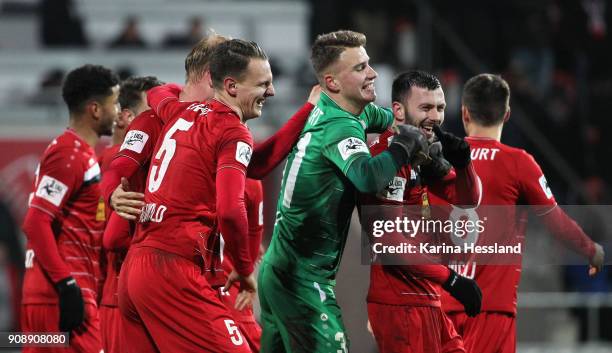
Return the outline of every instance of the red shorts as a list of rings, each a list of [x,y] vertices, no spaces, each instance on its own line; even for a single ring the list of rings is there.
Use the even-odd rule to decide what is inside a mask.
[[[431,353],[466,352],[461,338],[454,328],[452,323],[439,307],[419,306],[403,306],[368,303],[368,316],[380,353]]]
[[[121,319],[119,309],[118,307],[106,306],[102,305],[99,310],[100,316],[101,338],[103,348],[105,353],[118,353],[122,352],[119,340],[120,329],[119,327]]]
[[[468,352],[479,353],[516,353],[516,319],[512,314],[493,312],[483,312],[473,318],[469,317],[464,312],[455,312],[447,314],[463,338],[465,347]]]
[[[100,338],[100,323],[97,308],[92,304],[85,304],[85,320],[83,325],[78,331],[78,333],[74,331],[70,333],[70,347],[24,347],[22,353],[63,353],[67,352],[82,353],[100,353],[102,346]],[[22,304],[21,315],[21,330],[24,332],[59,332],[59,309],[57,305],[51,304]]]
[[[121,317],[121,327],[120,342],[125,352],[141,353],[154,352],[166,353],[173,352],[220,352],[251,352],[249,347],[230,312],[218,298],[216,291],[212,289],[202,274],[202,269],[193,262],[173,254],[152,248],[143,247],[130,249],[120,275],[118,292]]]
[[[234,309],[234,306],[239,290],[236,286],[232,286],[228,292],[222,292],[220,287],[217,291],[220,299],[231,312],[237,322],[240,329],[248,343],[251,349],[254,353],[258,353],[260,350],[260,345],[262,330],[255,318],[252,308],[248,308],[241,311]]]

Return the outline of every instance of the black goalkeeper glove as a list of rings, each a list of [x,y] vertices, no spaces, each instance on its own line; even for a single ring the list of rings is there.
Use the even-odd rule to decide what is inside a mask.
[[[55,288],[57,289],[59,298],[59,327],[61,332],[69,332],[79,327],[84,322],[84,303],[80,287],[77,285],[76,280],[72,277],[68,277],[61,280],[55,284]]]
[[[443,288],[463,305],[468,316],[473,317],[477,315],[481,311],[482,295],[481,291],[477,284],[474,280],[461,276],[451,269],[449,269],[451,273],[449,277],[443,285]]]
[[[447,132],[442,131],[438,125],[433,125],[433,131],[441,143],[443,148],[442,151],[445,159],[453,165],[457,169],[463,169],[471,162],[470,151],[470,146],[465,140]]]
[[[420,166],[419,175],[427,181],[431,181],[440,179],[446,176],[449,172],[452,166],[443,156],[442,147],[440,141],[432,143],[429,147],[429,156],[431,159],[430,163],[426,164]]]
[[[396,126],[396,133],[388,146],[391,148],[395,148],[400,147],[406,153],[407,161],[414,166],[420,165],[421,164],[428,159],[428,143],[424,134],[417,128],[411,125],[404,124]]]

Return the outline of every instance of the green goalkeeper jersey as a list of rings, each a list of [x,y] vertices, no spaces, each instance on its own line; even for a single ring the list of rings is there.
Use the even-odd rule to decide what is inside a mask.
[[[327,94],[323,93],[317,105],[312,111],[296,145],[289,156],[283,174],[272,241],[265,257],[265,261],[280,270],[298,277],[323,283],[334,283],[340,260],[346,242],[351,216],[356,202],[356,189],[345,176],[350,166],[357,158],[370,155],[366,142],[366,133],[383,131],[393,123],[392,111],[368,103],[361,115],[356,116],[342,109]]]

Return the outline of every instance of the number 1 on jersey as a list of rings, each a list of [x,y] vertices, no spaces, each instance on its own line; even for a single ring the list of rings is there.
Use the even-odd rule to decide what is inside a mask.
[[[176,150],[176,141],[171,137],[178,131],[186,131],[190,129],[194,122],[189,122],[181,118],[179,118],[176,122],[167,132],[164,136],[163,142],[155,156],[155,160],[159,160],[163,157],[161,164],[159,166],[153,165],[149,174],[148,187],[149,192],[156,192],[160,187],[170,162],[174,155]]]

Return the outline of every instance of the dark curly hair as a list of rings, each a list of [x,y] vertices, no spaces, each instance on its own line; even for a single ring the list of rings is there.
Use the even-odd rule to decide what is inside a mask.
[[[395,78],[392,85],[392,101],[396,102],[400,102],[407,97],[412,87],[417,87],[426,89],[431,91],[441,87],[441,83],[437,77],[427,72],[418,70],[415,70],[402,73]]]
[[[118,100],[122,109],[133,109],[139,106],[142,98],[141,94],[152,88],[164,84],[154,76],[145,76],[143,77],[131,77],[125,80],[121,83]]]
[[[117,75],[107,68],[99,65],[95,65],[87,64],[71,71],[67,75],[62,88],[62,96],[70,112],[81,112],[88,101],[93,100],[101,100],[106,97],[112,95],[112,88],[120,83],[120,81]]]

